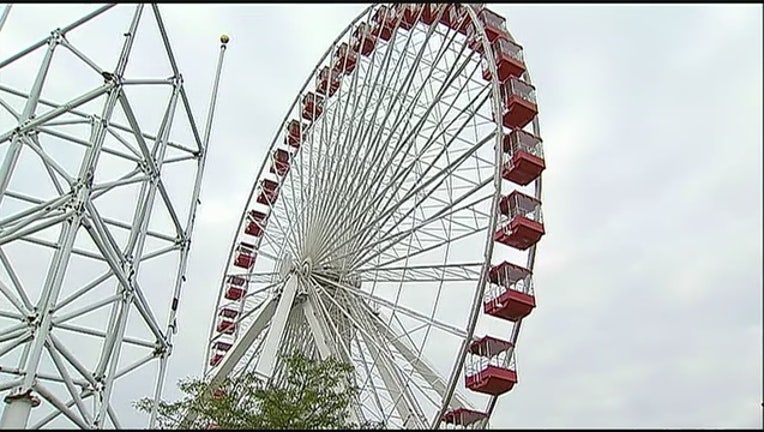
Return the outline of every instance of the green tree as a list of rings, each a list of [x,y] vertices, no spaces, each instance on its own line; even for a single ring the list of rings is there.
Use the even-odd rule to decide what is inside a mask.
[[[331,358],[323,361],[315,360],[299,355],[285,357],[285,378],[279,385],[272,382],[265,383],[250,371],[234,378],[227,378],[213,388],[208,381],[200,379],[186,379],[179,382],[179,389],[185,394],[181,400],[174,402],[159,401],[158,410],[158,428],[171,429],[179,427],[184,417],[192,420],[183,426],[195,429],[215,427],[222,429],[351,429],[355,428],[374,429],[380,428],[383,424],[369,423],[358,425],[350,422],[348,416],[349,411],[360,390],[352,381],[352,366]],[[133,404],[139,411],[150,412],[153,400],[145,398]]]

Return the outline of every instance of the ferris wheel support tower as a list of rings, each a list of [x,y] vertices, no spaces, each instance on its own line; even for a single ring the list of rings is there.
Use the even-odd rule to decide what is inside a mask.
[[[123,39],[116,65],[100,65],[67,39],[67,35],[113,8],[114,4],[101,7],[64,28],[56,29],[46,38],[8,58],[0,58],[0,70],[40,48],[46,49],[29,92],[14,90],[0,81],[0,107],[19,122],[11,130],[0,129],[0,148],[7,146],[0,168],[0,270],[9,275],[10,284],[0,281],[0,318],[18,320],[12,325],[0,324],[0,388],[6,394],[0,429],[19,429],[44,426],[62,414],[78,428],[122,428],[111,402],[116,380],[155,360],[159,362],[151,396],[154,400],[151,422],[156,416],[177,326],[176,317],[186,271],[223,61],[229,37],[222,36],[212,92],[203,136],[197,129],[188,97],[156,3],[146,12],[144,5],[137,5]],[[41,96],[50,73],[55,67],[54,56],[62,50],[73,54],[99,75],[102,83],[66,102],[54,102]],[[154,78],[125,76],[142,18],[154,16],[163,48],[173,75]],[[177,263],[173,285],[164,288],[169,303],[151,304],[148,288],[139,282],[143,262],[164,255],[173,255]],[[27,168],[21,152],[37,153],[50,179],[58,196],[38,196],[15,189],[13,177],[24,174]],[[150,101],[164,108],[156,135],[149,134],[139,112],[142,108],[129,88],[149,86],[170,90],[168,102]],[[48,262],[41,262],[38,271],[46,273],[39,287],[18,276],[25,270],[13,265],[25,259],[13,246],[34,244],[35,252],[52,252]],[[101,277],[68,291],[72,259],[85,256],[107,270]],[[177,200],[168,190],[165,165],[176,166],[184,161],[192,167],[186,184],[193,185],[189,200]],[[52,156],[54,149],[44,140],[51,136],[86,148],[75,172],[67,172],[65,163]],[[136,186],[134,205],[116,218],[104,216],[102,204],[117,190],[126,186]],[[186,116],[193,138],[187,147],[174,141],[171,133],[177,114]],[[114,169],[99,166],[105,156],[123,158],[133,169],[118,179],[105,179]],[[73,325],[71,320],[110,306],[112,310],[97,328]],[[173,224],[164,233],[149,227],[157,205],[165,205]],[[86,347],[63,342],[67,332],[100,337],[102,343]],[[126,334],[130,312],[137,313],[147,330],[143,339]],[[124,366],[123,352],[126,345],[143,347],[142,358]],[[78,138],[54,129],[66,125],[84,125],[90,130]],[[47,416],[30,424],[32,409],[46,402]],[[3,99],[4,93],[25,99],[21,110]],[[169,307],[167,325],[163,326],[154,310]],[[35,234],[58,229],[57,240],[46,240]],[[109,138],[123,144],[123,152],[106,146]],[[9,5],[0,15],[0,31],[9,17]],[[86,296],[98,290],[106,291],[100,299]],[[164,240],[162,248],[150,247],[152,241]],[[171,156],[172,149],[187,153],[183,157]],[[120,241],[115,231],[122,228],[125,241]],[[44,361],[57,373],[51,373],[43,368]],[[98,354],[85,359],[85,351]],[[84,249],[83,236],[91,247]],[[8,382],[6,375],[16,376]],[[10,200],[13,205],[2,208]]]

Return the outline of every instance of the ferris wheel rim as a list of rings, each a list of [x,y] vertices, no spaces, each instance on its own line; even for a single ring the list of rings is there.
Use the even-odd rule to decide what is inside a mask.
[[[478,18],[476,13],[470,8],[466,8],[467,12],[478,30],[485,55],[489,58],[488,65],[491,72],[491,82],[494,94],[494,113],[496,124],[501,124],[499,105],[500,95],[498,75],[493,50],[489,49],[489,43],[484,27]],[[496,193],[492,216],[494,220],[493,229],[495,229],[495,219],[498,212],[498,201],[501,197],[503,183],[501,174],[502,164],[501,154],[499,150],[500,144],[497,142],[496,151],[495,175],[496,179]],[[492,416],[500,395],[494,395],[489,398],[484,411],[486,418],[483,423],[484,428]],[[529,249],[526,263],[526,267],[532,274],[534,269],[537,244],[533,244]],[[541,200],[543,172],[533,181],[534,187],[534,198]],[[513,327],[511,339],[513,344],[517,338],[524,320],[522,317]],[[537,136],[541,136],[540,122],[538,114],[532,120],[532,131]],[[487,248],[490,248],[491,252],[486,265],[489,266],[493,257],[493,247],[496,243],[489,237]],[[523,80],[533,86],[530,72],[527,67],[523,74]],[[508,25],[505,29],[510,40],[515,41]],[[484,289],[481,294],[481,304],[485,294]],[[499,127],[501,133],[503,136],[503,127]],[[466,358],[466,348],[464,354]]]
[[[498,203],[502,196],[501,157],[500,143],[505,134],[501,125],[500,102],[501,98],[500,85],[497,76],[493,53],[485,33],[485,27],[479,20],[476,12],[467,7],[467,14],[472,23],[478,30],[485,54],[488,58],[492,76],[490,81],[495,127],[496,148],[494,159],[494,189],[491,206],[493,210],[486,231],[486,238],[483,253],[484,259],[480,268],[481,277],[478,281],[472,303],[467,333],[462,340],[462,345],[457,356],[458,360],[453,366],[449,377],[444,377],[447,381],[448,395],[443,398],[438,414],[432,419],[431,427],[437,428],[441,422],[441,418],[452,402],[468,350],[468,342],[473,339],[485,294],[486,274],[491,265],[494,247],[493,232],[496,228]],[[252,205],[259,181],[264,178],[271,153],[277,148],[281,132],[287,125],[293,112],[300,102],[300,98],[310,89],[312,81],[317,77],[324,62],[343,39],[352,31],[356,24],[373,11],[386,4],[374,3],[359,13],[332,42],[311,71],[289,107],[274,136],[255,177],[230,245],[226,263],[231,262],[240,239],[247,217],[247,213]],[[227,263],[218,287],[219,289],[215,312],[219,310],[222,304],[226,276],[231,275]],[[485,412],[488,420],[492,414],[498,396],[490,396]],[[527,261],[528,268],[532,271],[535,260],[536,244],[530,248]],[[541,175],[534,182],[534,195],[539,199],[541,194]],[[215,330],[216,315],[212,316],[208,341],[212,340]],[[539,121],[537,115],[532,122],[534,133],[539,134]],[[524,80],[530,84],[530,75],[527,70],[524,75]],[[205,375],[216,368],[211,368],[205,363]],[[207,344],[206,358],[211,354],[211,344]],[[520,320],[516,325],[519,332]]]

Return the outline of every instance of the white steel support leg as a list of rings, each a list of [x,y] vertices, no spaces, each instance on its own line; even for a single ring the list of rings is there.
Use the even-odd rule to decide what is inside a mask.
[[[209,382],[211,387],[214,388],[228,376],[244,355],[249,350],[268,324],[272,319],[278,303],[278,299],[272,299],[262,307],[252,323],[243,335],[238,340],[222,361],[218,368],[211,377]],[[184,417],[179,426],[186,429],[196,419],[196,413],[192,412],[187,412]]]
[[[232,372],[234,367],[252,346],[258,337],[273,318],[277,308],[278,300],[274,298],[264,305],[248,329],[236,343],[225,357],[213,375],[210,382],[213,386],[219,383]]]
[[[325,360],[332,356],[340,359],[344,358],[334,344],[330,343],[328,336],[328,328],[320,314],[320,310],[314,303],[313,294],[309,294],[301,306],[309,326],[320,355],[321,360]],[[347,408],[347,414],[353,423],[359,426],[361,422],[360,411],[354,405]],[[344,360],[349,364],[348,359]]]
[[[255,368],[255,372],[269,379],[272,377],[278,351],[294,301],[297,291],[299,281],[297,275],[293,273],[287,281],[279,300],[259,358]]]
[[[13,400],[16,402],[8,405],[3,412],[0,422],[2,429],[17,429],[11,425],[17,425],[21,424],[26,425],[26,422],[32,407],[32,400],[28,397],[23,397]]]
[[[301,307],[310,328],[315,344],[318,349],[321,360],[325,360],[332,356],[336,352],[330,346],[325,330],[327,327],[320,322],[313,304],[312,295],[308,295]]]
[[[39,305],[39,313],[34,340],[31,346],[30,354],[24,367],[26,373],[24,381],[14,394],[29,394],[34,386],[36,378],[36,372],[41,359],[42,351],[52,325],[52,310],[58,297],[69,260],[73,244],[83,218],[83,204],[89,197],[90,189],[81,187],[77,194],[75,206],[79,211],[64,223],[57,243],[61,245],[54,255],[43,290]],[[26,423],[29,416],[31,405],[23,402],[18,398],[11,398],[6,408],[15,412],[7,418],[8,422],[2,422],[2,428],[21,429],[26,428]],[[99,123],[94,126],[92,137],[93,145],[88,153],[80,171],[80,178],[84,179],[88,177],[97,161],[104,134],[103,124]],[[116,102],[118,91],[113,91],[108,100],[104,110],[108,119]]]
[[[322,318],[328,333],[333,335],[331,347],[335,350],[334,354],[346,364],[354,364],[350,357],[350,345],[345,343],[340,330],[330,315],[330,313],[315,288],[321,286],[315,278],[312,278],[313,288],[313,294],[309,294],[309,298],[311,299],[314,312],[319,314],[315,316]],[[361,408],[361,403],[351,405],[351,411],[349,415],[351,419],[360,425],[365,418]]]
[[[134,277],[138,273],[141,262],[140,258],[143,253],[147,231],[158,187],[159,177],[175,110],[179,95],[180,82],[176,82],[173,94],[164,121],[160,127],[161,133],[157,141],[155,150],[158,154],[157,161],[152,174],[152,182],[143,184],[140,201],[143,205],[137,209],[133,223],[135,228],[132,230],[127,249],[128,280],[132,285],[128,287],[122,287],[128,291],[124,298],[117,332],[112,339],[113,343],[111,352],[105,354],[111,358],[104,385],[104,401],[108,402],[113,387],[114,375],[120,355],[125,328],[131,306],[138,289],[134,284]],[[108,403],[104,403],[95,418],[94,425],[101,428],[105,419]],[[123,103],[129,122],[135,127],[136,137],[140,136],[137,129],[137,124],[124,98]],[[142,150],[146,153],[148,161],[148,148],[144,145]]]
[[[392,400],[396,401],[395,408],[402,419],[404,429],[419,428],[425,427],[418,420],[409,404],[409,400],[404,394],[405,390],[401,385],[399,377],[394,375],[395,373],[394,369],[386,356],[381,355],[381,352],[377,349],[376,344],[366,340],[366,345],[370,352],[373,360],[377,366],[377,370],[379,371],[386,388],[390,393]]]

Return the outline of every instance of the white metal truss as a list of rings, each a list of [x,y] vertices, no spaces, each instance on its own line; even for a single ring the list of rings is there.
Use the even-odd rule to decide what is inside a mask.
[[[113,405],[128,377],[142,372],[144,394],[154,398],[154,421],[177,328],[176,315],[181,297],[209,141],[214,109],[226,43],[222,43],[205,128],[201,135],[159,9],[156,5],[119,6],[105,5],[31,45],[11,54],[7,38],[13,18],[8,5],[0,16],[0,203],[0,389],[7,393],[0,428],[52,427],[121,428],[120,415],[135,415],[133,408],[119,409]],[[107,64],[103,53],[91,55],[87,30],[107,18],[120,49]],[[151,75],[135,75],[134,62],[158,65]],[[152,47],[160,54],[141,59],[146,47]],[[109,39],[109,34],[98,34],[96,38]],[[173,186],[182,181],[184,192]],[[153,374],[147,364],[156,365]]]
[[[358,55],[355,69],[343,77],[335,94],[323,100],[323,113],[313,122],[301,119],[303,97],[316,89],[315,83],[323,66],[332,65],[333,55],[342,44],[352,44],[353,31],[360,22],[368,22],[384,5],[373,5],[356,18],[330,46],[298,94],[271,145],[271,153],[279,149],[290,152],[289,171],[282,175],[269,171],[272,159],[265,160],[247,202],[229,255],[208,340],[209,355],[218,340],[235,340],[220,364],[207,364],[206,373],[215,380],[250,368],[278,382],[284,373],[278,355],[296,351],[323,357],[327,351],[352,364],[361,393],[355,407],[359,420],[380,421],[388,428],[438,428],[446,410],[463,407],[484,412],[490,417],[497,398],[472,394],[464,388],[464,365],[468,347],[475,334],[492,325],[480,319],[488,268],[509,252],[495,251],[493,239],[502,187],[501,170],[503,129],[500,125],[502,105],[498,81],[481,79],[480,55],[468,47],[466,37],[445,25],[417,25],[409,30],[396,30],[389,41],[379,40],[369,56]],[[255,265],[247,269],[235,266],[238,244],[250,243],[256,251]],[[236,330],[231,337],[217,331],[219,312],[236,309]],[[287,127],[292,119],[305,123],[298,150],[287,145]],[[250,209],[267,214],[261,234],[246,235]],[[246,292],[241,300],[226,294],[228,276],[244,277]],[[278,196],[258,203],[263,178],[278,183]],[[492,76],[498,76],[483,27],[477,25]],[[511,257],[533,269],[536,246]],[[503,323],[498,331],[517,341],[520,325]],[[529,185],[529,194],[541,197],[541,178]],[[467,7],[467,18],[478,24],[476,12]],[[530,127],[539,136],[538,119]]]

